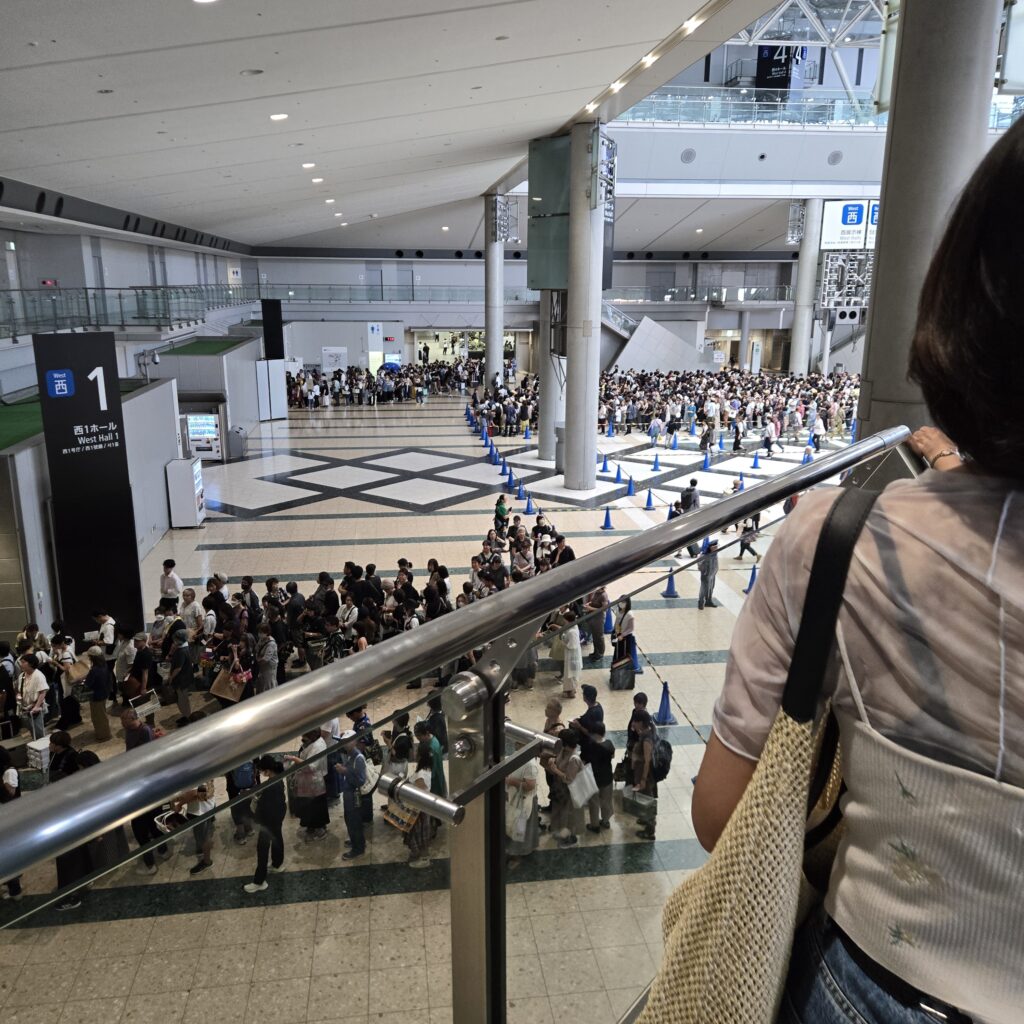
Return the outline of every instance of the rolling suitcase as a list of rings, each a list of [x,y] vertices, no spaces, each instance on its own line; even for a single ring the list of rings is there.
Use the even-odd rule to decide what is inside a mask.
[[[635,683],[635,671],[631,658],[628,657],[612,664],[610,675],[610,689],[615,690],[633,690]]]

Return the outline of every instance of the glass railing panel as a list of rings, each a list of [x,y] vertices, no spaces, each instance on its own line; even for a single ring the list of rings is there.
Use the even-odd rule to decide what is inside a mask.
[[[247,768],[210,780],[208,793],[184,793],[184,822],[175,802],[120,825],[55,861],[39,864],[2,888],[18,897],[0,902],[0,947],[20,949],[19,957],[37,965],[61,962],[65,980],[41,997],[35,970],[21,973],[3,993],[5,1013],[43,1004],[59,1009],[66,1000],[110,999],[132,1016],[151,1010],[154,999],[182,1003],[188,1019],[211,1020],[227,986],[251,1017],[303,1007],[296,1020],[410,1014],[428,1009],[433,1019],[451,1018],[451,939],[447,826],[424,817],[402,832],[412,815],[394,800],[386,818],[384,794],[357,795],[343,779],[357,768],[355,758],[338,747],[298,765],[283,760],[300,751],[301,739],[283,740],[272,756],[287,765],[285,775]],[[393,752],[404,752],[395,705],[414,721],[433,712],[424,702],[434,693],[427,678],[424,690],[369,707],[375,719],[368,751],[391,772],[403,770]],[[18,770],[25,800],[37,789],[74,784],[74,777],[25,766]],[[191,698],[194,719],[219,711],[218,703],[197,692]],[[103,955],[106,970],[90,981],[79,976],[89,957]],[[178,709],[156,707],[156,723],[172,732]],[[273,806],[281,807],[280,846],[275,841]],[[446,758],[434,759],[428,750],[423,762],[447,771]],[[345,843],[361,834],[362,850]],[[213,809],[197,801],[212,795]],[[116,741],[120,723],[110,719]]]

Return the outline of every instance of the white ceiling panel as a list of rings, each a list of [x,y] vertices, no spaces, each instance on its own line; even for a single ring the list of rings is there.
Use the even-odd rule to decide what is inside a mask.
[[[698,0],[655,0],[628,6],[608,0],[501,0],[492,3],[451,0],[302,0],[270,5],[256,0],[105,0],[101,3],[69,3],[65,0],[6,0],[0,47],[0,174],[254,244],[315,237],[333,241],[337,219],[323,199],[335,197],[351,224],[450,205],[476,196],[523,158],[530,138],[550,133],[578,115],[584,105],[673,33],[702,6]],[[752,0],[732,0],[733,18],[744,25]],[[365,229],[370,238],[392,232],[376,222]],[[272,113],[288,114],[287,121],[270,122]],[[666,55],[664,77],[676,73]],[[316,162],[315,171],[302,171],[302,162]]]

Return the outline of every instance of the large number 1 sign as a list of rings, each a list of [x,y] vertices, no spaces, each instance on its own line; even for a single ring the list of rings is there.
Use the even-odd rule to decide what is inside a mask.
[[[124,432],[124,424],[113,334],[35,334],[33,341],[48,466],[56,560],[53,573],[59,586],[50,617],[61,619],[76,639],[93,627],[92,612],[102,607],[118,621],[139,629],[144,622],[135,521]]]

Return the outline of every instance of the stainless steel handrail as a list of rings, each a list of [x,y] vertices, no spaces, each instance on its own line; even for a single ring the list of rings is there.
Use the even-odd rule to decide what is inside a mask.
[[[76,775],[72,781],[31,793],[5,809],[0,854],[0,879],[16,876],[34,864],[68,850],[199,783],[222,774],[250,758],[273,748],[285,737],[295,737],[344,711],[382,696],[429,669],[496,640],[551,610],[669,555],[691,542],[897,446],[910,434],[906,427],[895,427],[704,508],[649,529],[433,622],[297,679],[153,743],[145,745]]]

